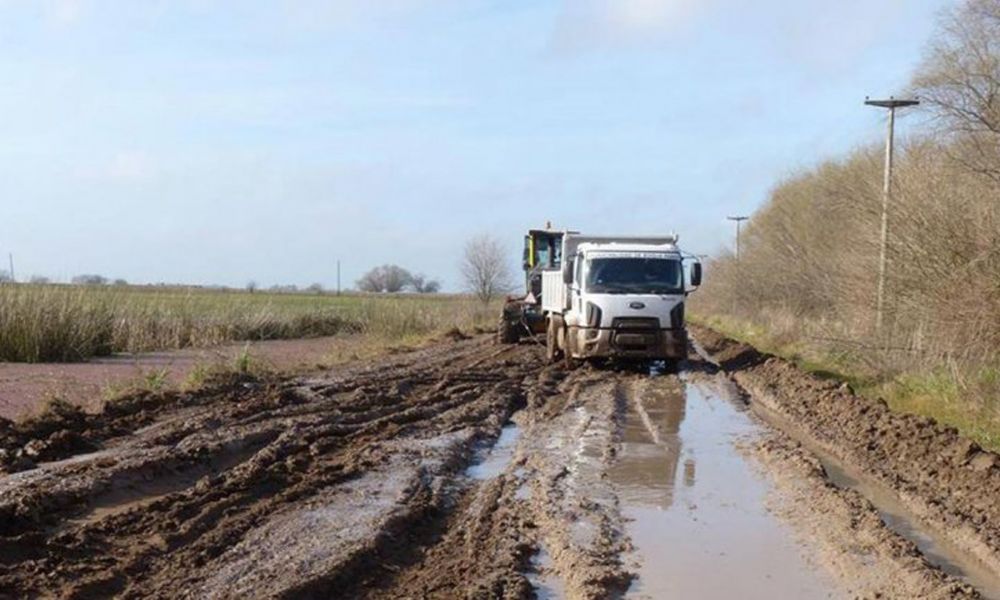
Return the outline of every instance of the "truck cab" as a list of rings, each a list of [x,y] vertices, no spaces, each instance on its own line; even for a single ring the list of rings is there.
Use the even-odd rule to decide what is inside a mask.
[[[607,358],[649,360],[681,360],[686,358],[688,341],[684,317],[686,296],[701,283],[701,264],[684,256],[676,244],[677,236],[646,238],[566,235],[563,240],[561,270],[542,272],[542,310],[546,317],[546,344],[550,361],[561,355],[568,360]]]

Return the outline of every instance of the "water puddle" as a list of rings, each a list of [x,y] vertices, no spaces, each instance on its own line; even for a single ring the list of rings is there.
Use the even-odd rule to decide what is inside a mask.
[[[788,527],[768,512],[764,505],[769,486],[734,446],[735,439],[754,435],[758,426],[737,406],[704,387],[685,383],[676,378],[652,378],[637,381],[629,393],[620,456],[610,475],[619,493],[623,513],[629,521],[627,528],[635,548],[638,575],[626,595],[633,598],[827,598],[837,589],[806,562]]]
[[[774,413],[763,406],[757,404],[754,413],[794,438],[818,458],[831,482],[838,487],[858,492],[874,506],[887,527],[904,538],[914,543],[929,563],[957,579],[971,585],[987,600],[1000,600],[1000,578],[987,567],[958,548],[943,535],[921,523],[919,519],[901,503],[894,491],[845,464],[814,442],[795,425],[782,416]]]
[[[527,579],[534,589],[537,600],[558,600],[566,597],[565,588],[561,579],[554,573],[551,557],[543,546],[531,559],[532,570],[527,575]]]
[[[792,436],[818,457],[832,483],[840,488],[856,491],[871,502],[888,528],[915,544],[928,562],[955,578],[971,585],[987,600],[1000,600],[1000,578],[984,565],[956,547],[941,534],[924,526],[914,514],[905,508],[892,490],[852,469],[813,442],[793,423],[758,404],[753,412],[777,428]],[[710,362],[717,365],[697,343],[693,342],[698,354]]]
[[[877,483],[849,473],[844,467],[827,455],[820,453],[820,460],[831,482],[841,488],[857,491],[873,504],[887,527],[915,544],[928,562],[957,579],[973,586],[986,600],[1000,600],[1000,580],[984,565],[968,557],[940,535],[923,527],[914,515],[903,506],[892,491]]]
[[[467,476],[476,480],[485,480],[493,478],[503,472],[510,463],[519,438],[521,434],[521,428],[515,423],[511,422],[504,426],[495,444],[488,451],[482,459],[474,462],[466,471]]]

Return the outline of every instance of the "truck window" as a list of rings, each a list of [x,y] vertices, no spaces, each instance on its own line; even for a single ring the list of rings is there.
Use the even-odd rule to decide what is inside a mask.
[[[536,265],[546,268],[550,265],[550,251],[549,240],[541,239],[536,245]]]
[[[680,261],[674,259],[622,257],[624,258],[596,258],[590,261],[586,284],[587,291],[595,293],[622,294],[674,294],[683,293],[683,272]]]

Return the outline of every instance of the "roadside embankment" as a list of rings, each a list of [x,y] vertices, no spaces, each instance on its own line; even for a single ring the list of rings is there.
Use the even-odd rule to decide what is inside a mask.
[[[751,396],[751,405],[766,418],[779,419],[784,430],[798,434],[806,442],[865,472],[895,492],[906,507],[927,524],[995,571],[1000,570],[1000,504],[995,494],[1000,487],[1000,456],[984,449],[951,427],[943,426],[929,418],[893,412],[884,402],[858,396],[845,384],[807,374],[788,361],[759,351],[747,344],[729,339],[708,328],[694,326],[695,337],[705,350]]]

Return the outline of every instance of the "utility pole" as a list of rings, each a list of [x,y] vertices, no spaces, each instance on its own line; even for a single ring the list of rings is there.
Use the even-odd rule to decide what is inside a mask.
[[[739,262],[740,258],[740,235],[741,225],[742,221],[746,221],[750,217],[744,216],[727,216],[727,219],[735,222],[736,226],[736,254],[735,252],[736,261]]]
[[[892,175],[894,140],[894,123],[896,109],[911,106],[918,105],[919,101],[915,99],[896,99],[890,96],[888,100],[872,100],[866,97],[865,105],[888,109],[889,115],[885,154],[883,193],[882,202],[880,241],[879,273],[877,287],[876,316],[876,332],[881,332],[883,323],[884,301],[887,254],[888,222],[888,210],[891,198],[892,186]]]
[[[341,294],[341,264],[339,258],[336,263],[337,269],[337,295],[340,296]]]
[[[13,259],[12,253],[9,253],[9,270],[10,278],[12,283],[16,282]]]

